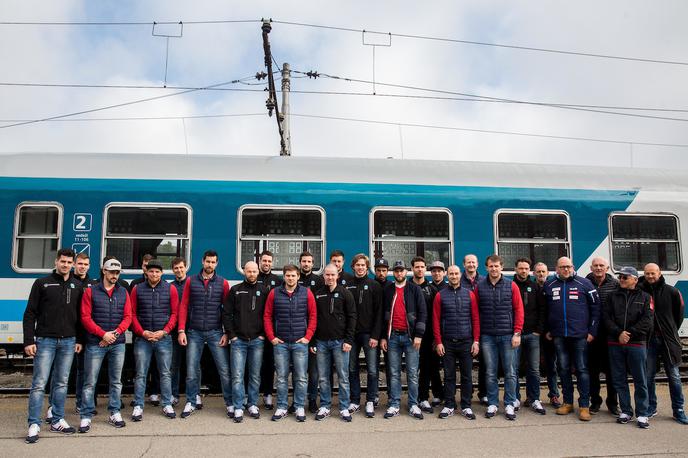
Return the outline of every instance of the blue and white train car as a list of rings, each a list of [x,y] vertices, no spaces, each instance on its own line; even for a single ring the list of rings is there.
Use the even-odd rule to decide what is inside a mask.
[[[681,230],[681,222],[688,221],[688,174],[675,171],[493,163],[281,157],[69,154],[3,154],[0,179],[0,346],[22,343],[21,321],[32,281],[52,271],[57,247],[71,247],[92,257],[90,276],[97,276],[101,257],[112,254],[124,263],[126,279],[140,275],[141,256],[150,252],[168,264],[175,255],[190,260],[190,272],[198,271],[203,251],[214,248],[220,254],[219,273],[234,282],[241,278],[240,266],[266,248],[276,253],[275,266],[297,261],[299,252],[306,249],[314,254],[316,269],[322,269],[330,249],[342,249],[349,258],[357,252],[393,260],[422,255],[427,259],[460,264],[465,253],[475,253],[481,260],[493,252],[503,255],[507,272],[521,255],[547,263],[552,269],[558,256],[571,255],[580,274],[587,274],[592,257],[599,255],[611,260],[613,270],[625,265],[641,266],[650,261],[659,263],[668,282],[687,293],[688,281],[683,253],[688,240]]]

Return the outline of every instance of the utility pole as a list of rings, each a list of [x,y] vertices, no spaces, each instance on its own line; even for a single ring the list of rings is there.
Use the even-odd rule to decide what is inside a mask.
[[[288,156],[289,152],[285,138],[283,127],[284,116],[280,115],[279,107],[277,101],[274,77],[272,70],[272,57],[268,35],[271,30],[271,19],[263,19],[261,29],[262,31],[263,45],[265,57],[265,62],[268,78],[268,90],[269,94],[266,102],[266,106],[269,116],[272,116],[273,109],[275,111],[280,139],[280,156]]]
[[[290,121],[289,117],[290,113],[289,95],[290,89],[290,67],[288,63],[284,63],[282,71],[282,111],[280,115],[282,119],[282,126],[284,142],[284,147],[281,153],[284,156],[291,156],[291,144]]]

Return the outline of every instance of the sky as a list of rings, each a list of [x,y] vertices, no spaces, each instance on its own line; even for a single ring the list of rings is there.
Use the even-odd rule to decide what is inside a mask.
[[[265,82],[254,77],[265,69],[260,18],[273,18],[270,40],[275,70],[287,61],[292,69],[291,91],[290,98],[292,156],[311,156],[488,161],[672,168],[688,168],[688,27],[687,1],[433,1],[247,2],[225,1],[69,1],[3,0],[0,6],[0,63],[0,154],[24,152],[94,152],[106,154],[151,153],[244,155],[278,155],[280,147],[276,118],[267,116]],[[606,58],[408,37],[409,35],[660,61],[671,63]],[[520,103],[487,102],[484,97],[549,104],[596,106],[592,110],[621,113],[625,115]],[[20,122],[82,112],[164,95],[168,97],[41,122],[11,126]],[[8,24],[19,22],[137,22],[141,25],[59,25]],[[219,87],[231,90],[182,92],[168,87],[205,87],[242,79]],[[143,88],[45,87],[51,85],[138,86]],[[313,80],[302,74],[310,70],[325,75]],[[350,29],[354,31],[289,24],[285,22]],[[153,21],[185,24],[154,26]],[[194,24],[200,21],[248,21]]]

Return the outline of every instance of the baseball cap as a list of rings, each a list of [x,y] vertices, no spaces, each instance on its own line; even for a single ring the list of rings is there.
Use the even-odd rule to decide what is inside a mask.
[[[400,269],[406,270],[407,268],[403,260],[398,260],[396,261],[395,261],[393,266],[393,270],[402,270]]]
[[[389,263],[386,259],[382,258],[377,258],[374,265],[375,268],[380,267],[384,267],[389,268]]]
[[[150,259],[147,265],[147,269],[149,270],[153,268],[156,268],[162,271],[164,270],[162,263],[157,259]]]
[[[121,271],[121,264],[118,260],[114,259],[110,259],[103,264],[103,270],[110,271]]]
[[[438,268],[446,271],[444,263],[440,261],[435,261],[430,264],[429,269],[432,270]]]
[[[636,278],[638,278],[638,270],[631,266],[624,266],[616,273],[619,275],[623,275],[632,276]]]

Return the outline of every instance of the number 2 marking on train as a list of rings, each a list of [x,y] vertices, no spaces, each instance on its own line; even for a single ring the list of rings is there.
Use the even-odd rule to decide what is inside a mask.
[[[87,232],[91,230],[92,215],[89,213],[75,213],[74,216],[73,231],[80,231]]]

